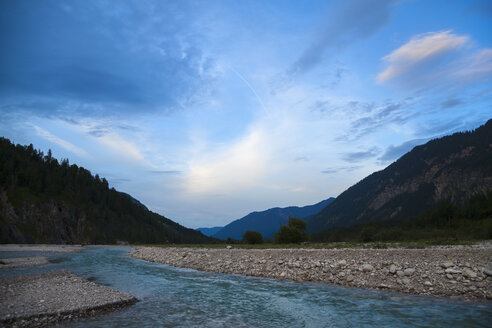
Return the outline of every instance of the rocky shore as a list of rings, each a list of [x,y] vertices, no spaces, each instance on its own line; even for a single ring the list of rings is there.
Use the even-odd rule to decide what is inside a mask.
[[[138,301],[135,297],[99,285],[79,277],[68,271],[61,271],[44,274],[28,275],[0,279],[0,326],[19,327],[41,327],[61,321],[72,320],[77,318],[91,316],[103,312],[112,311],[133,304]]]
[[[492,300],[492,249],[489,244],[479,248],[461,247],[422,249],[332,249],[328,250],[308,249],[216,249],[137,247],[128,254],[135,258],[177,267],[188,268],[215,273],[240,274],[251,276],[298,281],[315,281],[360,288],[386,290],[410,294],[429,295],[465,300]]]

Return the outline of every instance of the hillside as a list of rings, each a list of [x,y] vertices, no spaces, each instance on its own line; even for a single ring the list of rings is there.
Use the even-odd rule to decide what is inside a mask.
[[[289,217],[296,217],[305,219],[317,213],[330,204],[335,198],[330,198],[315,204],[302,207],[293,206],[284,208],[273,208],[259,212],[253,212],[240,219],[234,221],[227,225],[213,236],[214,238],[223,239],[231,238],[240,240],[246,230],[260,231],[264,238],[272,238],[275,232],[279,230],[281,226],[287,224]]]
[[[371,221],[394,220],[405,220],[417,217],[428,211],[435,209],[443,200],[460,207],[467,204],[471,197],[475,195],[485,195],[492,187],[492,119],[472,132],[462,132],[430,141],[423,145],[416,147],[383,170],[372,174],[348,189],[337,197],[336,200],[311,219],[308,224],[308,233],[318,233],[334,227],[343,227],[360,224]]]
[[[195,229],[203,234],[207,236],[212,236],[223,228],[224,227],[217,226],[219,227],[213,227],[209,228],[203,227]]]
[[[108,187],[108,182],[97,175],[93,176],[89,171],[76,165],[69,165],[68,160],[64,160],[60,163],[52,157],[50,152],[46,156],[41,152],[34,149],[32,145],[27,146],[15,145],[5,138],[0,138],[0,243],[87,243],[94,244],[115,243],[119,241],[134,243],[203,243],[211,240],[196,230],[186,228],[162,216],[152,212],[132,197]]]

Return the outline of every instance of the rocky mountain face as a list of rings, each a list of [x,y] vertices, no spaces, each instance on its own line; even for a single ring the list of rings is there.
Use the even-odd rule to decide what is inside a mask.
[[[87,169],[69,164],[67,159],[60,163],[55,159],[36,150],[31,146],[12,145],[8,139],[0,138],[0,243],[102,244],[123,242],[138,243],[205,243],[212,240],[195,230],[186,228],[156,213],[151,212],[142,204],[130,196],[108,187],[108,182],[97,175],[93,176]]]
[[[311,219],[308,224],[308,232],[314,233],[323,231],[334,227],[341,227],[373,221],[393,219],[405,220],[413,218],[433,209],[442,201],[448,201],[457,206],[462,206],[474,195],[485,194],[492,189],[492,119],[472,132],[462,132],[430,141],[423,145],[416,147],[383,170],[372,174],[348,189],[336,198],[336,200]]]
[[[279,230],[282,225],[287,225],[289,217],[295,217],[305,219],[317,213],[330,204],[335,198],[330,198],[315,204],[302,207],[293,206],[284,208],[273,208],[263,211],[257,212],[253,212],[240,219],[234,221],[227,225],[212,236],[224,240],[230,237],[238,240],[242,239],[242,235],[248,230],[261,232],[264,238],[273,238],[273,235]]]

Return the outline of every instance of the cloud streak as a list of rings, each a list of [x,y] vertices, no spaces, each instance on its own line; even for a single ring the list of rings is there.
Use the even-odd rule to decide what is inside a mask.
[[[360,162],[376,156],[380,153],[380,149],[377,147],[373,147],[365,151],[351,152],[345,153],[342,155],[342,159],[348,162],[353,163]]]
[[[58,137],[34,124],[30,124],[36,134],[41,137],[77,155],[81,157],[88,158],[92,157],[84,150],[61,138]]]
[[[391,12],[391,7],[395,1],[391,0],[372,1],[360,0],[348,0],[346,1],[337,2],[329,9],[326,23],[316,37],[289,69],[287,73],[290,77],[302,74],[310,70],[320,63],[329,49],[339,50],[356,41],[368,38],[373,35],[389,21]],[[341,74],[341,71],[337,70],[335,75]]]
[[[418,139],[415,139],[407,141],[399,145],[395,146],[392,145],[386,148],[385,152],[378,158],[381,162],[386,163],[390,162],[400,157],[414,148],[415,146],[423,144],[429,140],[428,138],[422,138]]]

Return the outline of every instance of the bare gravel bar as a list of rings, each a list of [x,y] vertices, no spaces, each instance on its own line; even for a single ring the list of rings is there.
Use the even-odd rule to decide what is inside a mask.
[[[66,253],[75,252],[83,250],[83,247],[79,245],[65,245],[43,244],[2,244],[0,247],[0,252],[24,251],[39,252],[57,252]]]
[[[27,275],[0,279],[0,326],[19,327],[41,327],[58,322],[90,316],[119,309],[137,302],[136,298],[131,295],[119,292],[104,286],[99,285],[79,277],[68,271],[60,271],[45,274]]]
[[[24,257],[20,258],[12,258],[0,259],[0,269],[6,269],[10,268],[23,267],[36,266],[43,265],[48,263],[48,258],[46,257]]]
[[[129,253],[132,257],[177,267],[188,268],[215,273],[238,274],[260,277],[298,281],[314,281],[359,288],[385,290],[410,294],[429,295],[464,300],[487,301],[492,299],[492,248],[488,245],[484,247],[462,247],[419,249],[269,249],[220,249],[137,247]]]

